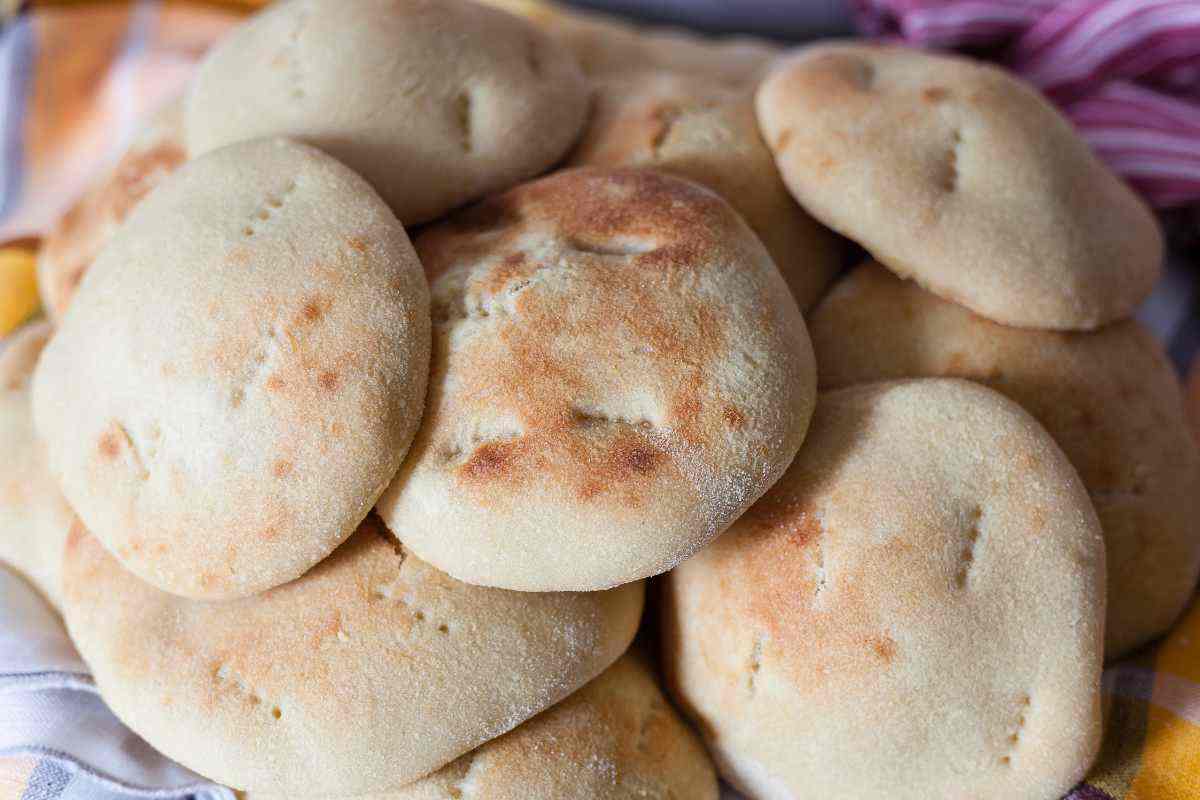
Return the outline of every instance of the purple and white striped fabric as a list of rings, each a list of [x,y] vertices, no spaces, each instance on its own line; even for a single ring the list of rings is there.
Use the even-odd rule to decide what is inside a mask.
[[[866,33],[935,48],[963,48],[987,51],[1042,90],[1061,107],[1103,159],[1161,209],[1200,203],[1200,0],[855,0],[860,25]]]

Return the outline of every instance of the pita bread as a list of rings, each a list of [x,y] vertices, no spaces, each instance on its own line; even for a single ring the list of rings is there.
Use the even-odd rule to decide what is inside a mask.
[[[396,791],[355,798],[359,800],[444,800],[455,797],[494,800],[530,800],[536,798],[559,800],[645,800],[649,798],[689,800],[718,800],[716,773],[698,737],[682,721],[664,698],[645,663],[638,655],[627,654],[592,682],[557,705],[423,779]],[[255,794],[246,800],[268,800]]]
[[[138,202],[184,162],[182,98],[177,98],[152,114],[115,166],[103,174],[66,213],[56,226],[47,235],[38,254],[38,286],[46,313],[55,321],[61,319],[85,272]]]
[[[808,440],[786,475],[729,531],[666,578],[663,652],[668,685],[705,736],[723,777],[753,797],[768,800],[841,797],[883,797],[900,800],[952,797],[1060,798],[1083,777],[1099,748],[1104,605],[1104,551],[1099,526],[1085,490],[1068,461],[1042,428],[1015,404],[989,389],[965,381],[928,379],[857,387],[821,394]]]
[[[1109,596],[1106,629],[1106,655],[1113,660],[1166,632],[1191,599],[1200,569],[1200,541],[1193,528],[1200,511],[1200,455],[1188,435],[1178,378],[1159,342],[1136,321],[1119,322],[1094,332],[1070,333],[1024,330],[997,325],[894,276],[877,264],[868,263],[853,271],[834,288],[813,314],[811,328],[823,389],[905,377],[962,377],[982,382],[1020,404],[1046,428],[1077,469],[1099,516],[1106,540]]]
[[[837,239],[804,212],[790,195],[759,132],[751,92],[725,87],[704,79],[669,73],[643,73],[599,81],[593,117],[571,161],[580,165],[649,167],[700,183],[720,194],[741,214],[767,248],[802,310],[812,308],[842,264]]]
[[[523,185],[424,232],[416,243],[431,283],[435,323],[434,354],[428,410],[409,457],[378,506],[381,516],[413,552],[463,581],[529,591],[602,589],[666,571],[719,534],[780,476],[802,442],[813,403],[814,366],[803,320],[764,247],[735,212],[715,194],[695,184],[650,171],[580,168]]]
[[[75,511],[127,568],[167,592],[217,600],[253,594],[297,577],[323,558],[354,531],[392,478],[420,421],[427,376],[429,344],[428,290],[410,242],[395,217],[362,179],[318,150],[280,139],[234,145],[187,163],[142,202],[94,263],[36,372],[33,390],[34,419],[47,447],[51,469]]]
[[[212,50],[199,70],[188,99],[186,126],[189,153],[197,155],[234,142],[266,136],[288,136],[324,149],[366,178],[407,226],[426,222],[465,202],[502,190],[545,171],[566,154],[585,124],[590,88],[570,54],[527,21],[466,0],[295,0],[266,8]]]
[[[1034,90],[1001,69],[962,58],[897,47],[841,43],[808,47],[779,62],[757,92],[758,119],[785,181],[797,199],[815,218],[859,243],[889,269],[992,320],[1013,326],[1052,329],[1091,329],[1131,315],[1152,288],[1161,271],[1163,244],[1158,224],[1145,204],[1098,160],[1066,120]]]
[[[453,580],[402,549],[373,515],[330,557],[300,579],[257,596],[221,603],[195,601],[160,592],[125,570],[79,525],[72,530],[64,566],[64,614],[72,638],[93,673],[102,696],[122,721],[161,752],[208,777],[239,789],[292,796],[353,795],[397,789],[444,765],[567,697],[616,661],[633,638],[642,609],[643,587],[637,583],[604,593],[518,593],[469,586]]]

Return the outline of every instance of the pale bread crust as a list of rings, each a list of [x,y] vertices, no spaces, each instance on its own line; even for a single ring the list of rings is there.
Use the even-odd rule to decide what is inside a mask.
[[[806,445],[783,479],[728,532],[669,575],[665,589],[663,654],[668,686],[700,727],[724,777],[756,798],[882,797],[919,800],[937,797],[1061,797],[1082,778],[1099,748],[1104,605],[1104,552],[1100,529],[1085,490],[1066,458],[1040,426],[1014,403],[986,388],[966,381],[929,379],[857,387],[821,394]]]
[[[190,600],[156,590],[123,569],[81,525],[71,530],[64,567],[64,614],[73,640],[92,671],[103,698],[121,719],[159,751],[206,776],[239,789],[299,796],[352,795],[396,789],[437,769],[558,702],[601,673],[625,651],[636,631],[643,603],[641,583],[602,593],[517,593],[463,585],[402,550],[373,514],[336,553],[298,580],[253,597],[220,604]]]
[[[138,202],[184,162],[186,158],[183,140],[183,102],[180,96],[150,115],[119,161],[96,180],[47,235],[38,253],[37,273],[39,293],[47,316],[56,321],[61,319],[86,271]]]
[[[724,530],[781,475],[802,441],[813,404],[814,367],[804,321],[766,250],[736,213],[718,196],[698,185],[650,171],[579,168],[516,188],[424,232],[416,242],[434,294],[435,344],[427,412],[408,459],[378,506],[381,516],[415,553],[463,581],[528,591],[601,589],[666,571]]]
[[[733,86],[752,89],[767,72],[782,48],[765,40],[747,36],[707,37],[690,30],[636,25],[616,16],[577,10],[559,10],[532,16],[536,22],[575,55],[586,75],[595,79],[649,72],[665,71],[686,75],[710,85]]]
[[[1147,206],[1097,159],[1062,116],[1033,89],[998,68],[965,59],[896,47],[854,44],[810,46],[779,62],[757,92],[757,110],[761,127],[792,193],[814,217],[859,243],[889,269],[992,320],[1015,326],[1054,329],[1090,329],[1132,315],[1161,273],[1163,245],[1160,229]]]
[[[413,248],[398,221],[360,177],[311,147],[276,139],[232,146],[188,163],[143,201],[93,265],[34,375],[34,419],[63,492],[86,524],[135,574],[167,591],[205,599],[244,596],[293,579],[322,559],[355,530],[395,473],[421,417],[430,349],[428,290]]]
[[[729,87],[689,75],[650,71],[599,80],[591,120],[570,162],[580,165],[652,168],[700,183],[720,194],[737,210],[763,242],[803,311],[811,309],[842,265],[837,238],[800,208],[788,191],[759,132],[751,90]]]
[[[483,745],[427,777],[396,791],[359,797],[354,800],[653,800],[718,800],[716,773],[701,741],[668,704],[641,656],[630,653],[570,697],[502,736]],[[278,795],[270,797],[254,794],[245,800],[280,800]]]
[[[50,322],[43,321],[28,325],[11,336],[0,355],[0,453],[4,454],[0,466],[0,560],[10,565],[35,586],[56,610],[61,605],[60,572],[63,551],[73,515],[47,468],[44,450],[35,435],[30,402],[30,380],[40,354],[53,332]]]
[[[959,377],[982,382],[1020,404],[1046,428],[1078,471],[1096,509],[1106,540],[1109,596],[1106,629],[1106,656],[1114,660],[1162,634],[1172,625],[1192,597],[1200,565],[1200,538],[1195,535],[1195,521],[1200,515],[1200,456],[1189,435],[1178,377],[1160,343],[1136,321],[1119,322],[1094,332],[1064,333],[1015,329],[995,324],[896,277],[877,264],[867,262],[838,283],[812,315],[810,328],[820,367],[819,383],[822,390],[889,379],[919,377]]]
[[[266,136],[288,136],[322,148],[368,179],[406,226],[425,222],[469,201],[502,190],[545,171],[566,154],[585,124],[590,88],[571,55],[530,23],[501,11],[464,0],[295,0],[268,7],[214,48],[200,68],[188,99],[186,127],[188,150],[194,156],[232,142]]]

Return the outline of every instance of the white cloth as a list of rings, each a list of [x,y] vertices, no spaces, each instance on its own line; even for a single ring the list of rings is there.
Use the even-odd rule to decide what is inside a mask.
[[[0,756],[26,755],[39,760],[21,800],[132,800],[136,798],[215,800],[234,800],[233,792],[210,782],[156,752],[147,743],[119,722],[101,701],[86,667],[68,638],[60,619],[28,583],[0,564]]]

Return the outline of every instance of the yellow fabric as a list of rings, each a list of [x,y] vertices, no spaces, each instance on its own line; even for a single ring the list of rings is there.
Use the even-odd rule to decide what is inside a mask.
[[[0,249],[0,336],[10,333],[22,323],[32,317],[40,307],[35,276],[36,260],[34,250],[28,246],[8,246]]]
[[[1200,798],[1200,607],[1194,607],[1158,648],[1154,667],[1156,678],[1154,695],[1150,701],[1146,732],[1140,767],[1132,781],[1126,800],[1182,800],[1186,798]],[[1159,706],[1157,701],[1166,700],[1163,682],[1168,679],[1174,679],[1175,691],[1168,707]],[[1182,704],[1179,698],[1179,685],[1176,681],[1183,682]]]

